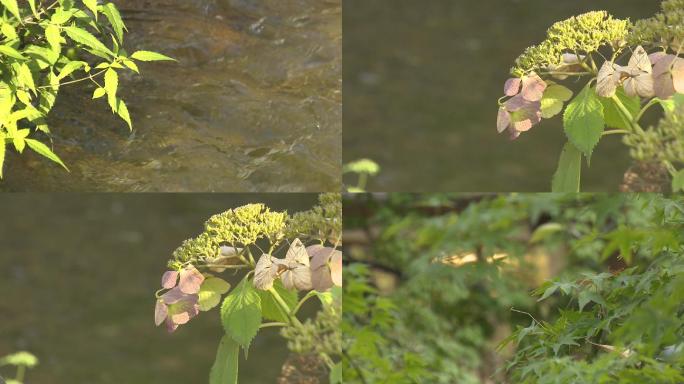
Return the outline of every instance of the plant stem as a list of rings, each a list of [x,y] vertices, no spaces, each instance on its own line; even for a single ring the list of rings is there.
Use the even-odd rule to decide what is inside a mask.
[[[290,313],[291,310],[287,304],[278,293],[274,288],[270,288],[269,291],[273,296],[275,298],[276,302],[288,317],[290,321],[293,325],[299,326],[303,325],[298,319],[298,318]]]
[[[25,375],[26,367],[22,365],[21,365],[17,367],[17,374],[15,380],[21,383],[23,383]]]
[[[648,109],[652,106],[659,103],[659,100],[655,98],[653,99],[651,99],[640,111],[635,118],[635,121],[640,121],[643,116]]]
[[[627,134],[631,133],[627,130],[624,130],[617,129],[613,130],[603,131],[602,136],[612,135],[617,134]]]
[[[271,322],[269,323],[264,323],[260,325],[260,328],[277,327],[285,327],[289,325],[288,323],[278,322]]]
[[[293,316],[297,314],[301,307],[306,301],[312,297],[316,296],[316,292],[314,291],[310,291],[308,294],[303,297],[292,311],[291,313]]]
[[[368,174],[367,174],[364,172],[363,172],[359,174],[359,180],[357,186],[358,189],[361,190],[365,190],[367,184],[368,178]]]
[[[644,132],[638,123],[634,119],[634,118],[618,97],[614,94],[611,99],[613,100],[621,113],[626,120],[632,127],[637,133],[643,134]]]

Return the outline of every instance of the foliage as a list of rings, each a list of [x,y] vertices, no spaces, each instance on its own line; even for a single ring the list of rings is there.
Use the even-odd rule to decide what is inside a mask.
[[[380,171],[380,166],[372,160],[368,159],[360,159],[344,166],[343,171],[344,174],[350,173],[358,175],[358,181],[356,186],[350,187],[347,188],[348,192],[353,193],[361,193],[365,192],[369,177],[376,176]]]
[[[210,384],[238,383],[239,351],[244,350],[246,357],[251,343],[262,328],[279,327],[291,351],[296,354],[312,356],[323,364],[334,384],[340,372],[338,360],[341,353],[339,322],[341,315],[341,252],[335,249],[341,245],[341,200],[339,194],[324,194],[319,197],[319,205],[308,211],[293,214],[272,211],[263,204],[249,204],[213,216],[206,221],[204,231],[196,237],[185,241],[175,252],[162,279],[162,288],[157,293],[156,324],[166,322],[170,333],[201,312],[216,308],[224,295],[220,308],[221,320],[225,334],[219,343],[216,360],[210,372]],[[299,320],[299,312],[304,304],[313,297],[319,298],[320,308],[314,319]],[[246,271],[238,285],[234,287],[216,275],[228,271]],[[285,258],[276,257],[286,250]],[[311,245],[305,249],[304,242]]]
[[[20,154],[27,147],[66,168],[65,164],[40,138],[49,137],[50,131],[46,120],[55,103],[61,87],[88,80],[97,86],[93,99],[106,96],[110,109],[122,119],[132,130],[132,124],[127,105],[118,95],[119,71],[128,70],[139,73],[136,62],[145,61],[173,60],[163,55],[147,51],[139,51],[129,54],[123,47],[126,27],[116,6],[112,3],[103,3],[93,0],[18,1],[14,0],[2,0],[0,6],[0,33],[2,37],[0,44],[0,155],[0,174],[1,178],[7,146],[11,144]]]
[[[5,366],[12,366],[16,367],[16,374],[14,378],[5,380],[6,384],[23,384],[24,382],[26,370],[34,367],[38,365],[38,359],[31,353],[24,351],[20,351],[0,358],[0,367]],[[2,381],[2,376],[0,376],[0,381]]]
[[[684,311],[682,295],[684,200],[654,195],[533,194],[488,196],[391,194],[384,202],[368,197],[349,197],[349,207],[360,204],[368,217],[345,216],[345,226],[373,234],[365,251],[347,251],[352,264],[345,269],[345,313],[343,318],[345,382],[382,382],[381,375],[397,373],[397,382],[465,383],[494,382],[526,383],[627,382],[681,382],[682,356],[678,354],[684,344]],[[383,276],[393,273],[399,285],[389,290]],[[499,355],[493,350],[503,340]]]
[[[562,112],[564,104],[568,102],[563,115],[564,130],[567,138],[552,184],[552,192],[576,192],[580,191],[581,159],[583,154],[589,164],[594,151],[603,137],[615,134],[624,135],[624,142],[637,164],[647,164],[663,170],[672,181],[672,190],[680,189],[684,159],[682,152],[682,136],[677,134],[681,127],[681,106],[684,101],[684,58],[680,57],[684,50],[684,21],[682,0],[663,0],[662,12],[649,19],[637,21],[634,25],[628,20],[616,19],[604,11],[590,12],[555,23],[548,31],[546,40],[528,49],[518,58],[504,87],[505,96],[499,101],[497,129],[500,133],[507,130],[514,140],[533,126]],[[658,127],[642,128],[641,121],[646,112],[655,105],[662,105],[666,115]],[[573,99],[571,90],[557,83],[570,78],[575,80],[588,79],[581,90]]]

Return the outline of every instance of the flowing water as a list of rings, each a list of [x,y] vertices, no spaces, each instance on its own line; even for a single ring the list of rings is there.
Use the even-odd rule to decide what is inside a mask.
[[[577,0],[567,1],[531,0],[346,0],[344,6],[344,109],[344,161],[348,162],[363,157],[375,159],[382,167],[381,175],[372,182],[369,189],[383,191],[548,191],[564,140],[560,119],[547,120],[514,143],[496,132],[497,99],[503,95],[503,85],[514,60],[525,48],[542,40],[548,27],[554,22],[588,10],[606,9],[618,17],[642,18],[652,15],[659,8],[660,0]],[[590,170],[584,173],[583,188],[590,191],[616,191],[629,162],[627,151],[622,146],[618,137],[614,136],[603,140],[594,154]]]
[[[131,134],[124,123],[112,116],[104,100],[91,101],[92,88],[85,86],[64,87],[50,119],[55,139],[55,150],[72,170],[68,173],[36,156],[9,155],[4,182],[0,183],[0,191],[217,191],[221,192],[336,191],[340,189],[341,144],[341,0],[115,0],[130,31],[124,43],[128,51],[143,49],[161,52],[177,59],[179,63],[144,63],[140,65],[143,76],[125,75],[121,80],[121,93],[129,106],[135,129]]]
[[[155,290],[159,289],[160,278],[173,251],[184,240],[201,232],[203,223],[210,215],[251,202],[263,202],[277,210],[287,209],[291,213],[310,208],[316,201],[316,195],[282,194],[277,195],[125,194],[7,194],[2,197],[3,219],[0,225],[0,322],[0,356],[19,350],[27,350],[39,356],[40,365],[28,373],[27,384],[173,384],[206,383],[222,331],[218,310],[202,313],[171,335],[162,327],[155,328],[153,319]],[[240,382],[250,384],[274,384],[288,353],[285,343],[276,330],[266,328],[253,340],[248,359],[240,361]],[[0,366],[0,374],[8,375],[12,371]],[[239,281],[226,274],[233,284]]]

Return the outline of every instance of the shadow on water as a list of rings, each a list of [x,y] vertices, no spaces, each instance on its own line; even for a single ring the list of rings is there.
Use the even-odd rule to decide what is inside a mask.
[[[348,162],[365,156],[377,160],[384,169],[369,189],[387,191],[548,191],[564,140],[560,119],[547,120],[512,144],[505,135],[496,135],[497,100],[503,94],[503,84],[516,57],[527,47],[542,40],[548,27],[554,22],[585,11],[605,9],[617,16],[635,19],[649,16],[658,11],[660,0],[585,0],[563,1],[531,0],[434,0],[427,2],[408,0],[346,0],[344,6],[344,106],[344,161]],[[591,169],[584,174],[583,189],[590,191],[616,191],[629,162],[628,155],[617,137],[609,137],[601,142],[592,160]]]
[[[178,59],[180,63],[145,63],[141,65],[142,77],[127,75],[121,78],[122,95],[130,107],[135,131],[131,134],[122,122],[112,115],[103,100],[90,101],[92,89],[87,86],[65,87],[51,116],[51,125],[55,136],[55,149],[73,171],[68,174],[36,156],[9,156],[3,189],[37,191],[269,191],[336,191],[340,189],[341,140],[341,0],[116,0],[130,31],[125,42],[129,51],[144,49],[158,51]]]
[[[3,220],[0,226],[0,291],[4,292],[0,305],[0,356],[19,350],[29,350],[40,358],[41,364],[28,374],[28,384],[70,384],[74,383],[117,384],[206,383],[222,331],[218,311],[204,312],[170,336],[163,327],[155,328],[153,320],[154,293],[159,287],[161,275],[172,252],[183,240],[200,233],[203,223],[210,215],[251,202],[263,202],[275,209],[286,209],[291,213],[311,208],[316,202],[317,195],[133,195],[83,195],[79,194],[9,195],[2,197]],[[240,362],[241,383],[275,383],[288,351],[277,331],[266,330],[258,335],[250,349],[250,360]]]

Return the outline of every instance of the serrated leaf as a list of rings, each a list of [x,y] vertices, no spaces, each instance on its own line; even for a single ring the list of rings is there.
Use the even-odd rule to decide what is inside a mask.
[[[30,69],[27,64],[22,64],[19,68],[17,75],[19,80],[22,85],[34,91],[35,93],[36,88],[31,70]]]
[[[119,99],[117,102],[116,111],[117,114],[128,124],[129,130],[132,130],[132,123],[129,112],[127,106],[124,101]]]
[[[83,67],[86,63],[81,61],[71,61],[66,64],[61,70],[58,76],[57,77],[58,80],[61,80],[72,74],[75,71]]]
[[[93,13],[95,20],[97,20],[98,14],[98,0],[83,0],[84,5]]]
[[[129,56],[133,59],[146,62],[153,61],[177,61],[170,57],[155,52],[147,51],[138,51]]]
[[[104,88],[100,87],[97,87],[93,93],[93,94],[92,98],[95,99],[99,98],[105,95],[106,94],[106,90]]]
[[[545,290],[544,294],[537,300],[538,302],[542,301],[546,299],[552,295],[557,291],[558,287],[557,285],[553,285],[551,286]]]
[[[26,60],[26,57],[24,56],[18,51],[12,47],[7,45],[0,45],[0,53],[6,56],[14,58],[20,60]]]
[[[117,38],[120,43],[123,43],[123,32],[126,27],[116,6],[112,3],[108,3],[103,5],[101,10],[108,20],[114,31]]]
[[[593,302],[597,304],[605,306],[606,304],[605,300],[597,293],[589,290],[584,291],[580,292],[578,297],[579,311],[582,312],[584,307],[590,302]]]
[[[259,294],[248,279],[244,278],[238,286],[233,289],[224,299],[221,310],[221,318],[224,329],[229,336],[243,347],[248,348],[252,340],[256,335],[261,324],[262,317],[261,302]]]
[[[557,170],[552,179],[552,192],[556,193],[565,192],[569,192],[576,193],[580,191],[581,167],[581,153],[572,143],[567,142],[564,147],[561,154]]]
[[[19,20],[21,20],[21,17],[17,0],[0,0],[0,3],[13,15]]]
[[[606,126],[613,128],[629,130],[631,127],[620,112],[614,100],[610,98],[599,98],[604,108],[604,118]],[[629,112],[634,117],[639,113],[641,106],[639,96],[632,97],[626,96],[624,89],[621,87],[617,90],[616,95]]]
[[[73,40],[77,42],[93,49],[93,50],[102,52],[112,56],[116,55],[93,35],[89,32],[83,29],[72,26],[63,28],[68,36]]]
[[[61,51],[61,32],[60,28],[55,25],[50,24],[46,27],[45,31],[45,35],[48,42],[54,51],[58,52]]]
[[[209,383],[212,384],[238,384],[239,350],[240,346],[232,339],[228,335],[224,335],[221,340],[218,348],[215,361],[211,369]]]
[[[34,151],[39,154],[60,165],[66,170],[69,171],[69,170],[59,157],[55,154],[44,144],[39,141],[32,139],[25,139],[27,145]]]
[[[268,291],[258,290],[261,300],[262,316],[266,319],[281,322],[287,322],[288,320],[287,314],[284,314],[275,300],[272,294]],[[285,289],[281,281],[277,279],[274,283],[273,287],[276,291],[291,309],[294,309],[298,302],[298,296],[296,291]]]
[[[119,81],[117,72],[113,69],[110,68],[105,71],[104,78],[104,87],[106,91],[108,98],[108,102],[113,112],[116,113],[118,109],[117,108],[117,103],[116,94],[118,89],[118,85]]]
[[[578,149],[582,152],[589,158],[593,150],[598,143],[603,133],[605,127],[603,105],[593,88],[587,85],[568,105],[564,114],[564,129],[568,138],[574,145]]]

